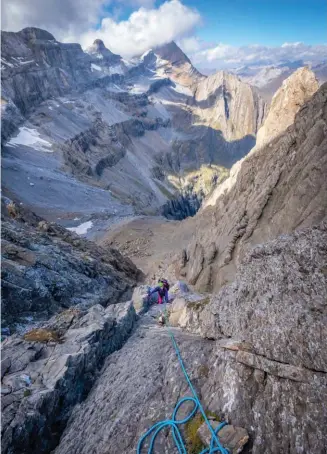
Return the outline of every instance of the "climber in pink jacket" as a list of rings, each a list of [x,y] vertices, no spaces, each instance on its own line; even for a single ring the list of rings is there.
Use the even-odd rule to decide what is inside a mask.
[[[157,292],[158,294],[158,304],[162,304],[164,302],[168,303],[169,302],[169,298],[168,291],[170,287],[168,281],[165,279],[159,279],[158,284],[158,286],[156,287],[148,293],[149,297],[153,294]]]

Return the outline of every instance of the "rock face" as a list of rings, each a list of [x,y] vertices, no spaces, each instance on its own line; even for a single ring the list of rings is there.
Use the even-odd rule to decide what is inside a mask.
[[[94,382],[106,356],[121,347],[132,329],[137,316],[131,303],[110,306],[106,309],[99,305],[94,306],[86,312],[75,309],[70,309],[51,319],[43,330],[35,330],[25,335],[25,339],[14,336],[5,341],[2,348],[2,382],[1,386],[2,400],[2,450],[6,453],[48,453],[56,446],[60,435],[75,405],[85,399]],[[52,335],[51,340],[47,342],[44,335],[48,333]]]
[[[202,80],[197,86],[195,93],[195,102],[196,108],[194,114],[199,116],[198,122],[222,131],[226,141],[237,140],[249,135],[255,135],[263,121],[265,114],[265,104],[253,88],[242,82],[237,76],[220,71]]]
[[[205,336],[217,339],[226,337],[239,340],[233,344],[225,344],[228,350],[232,349],[236,363],[227,365],[226,357],[216,371],[217,376],[225,370],[220,397],[213,397],[212,404],[220,400],[235,425],[244,423],[243,410],[248,407],[248,427],[255,428],[253,452],[306,452],[323,453],[327,445],[327,439],[323,429],[326,424],[327,414],[319,403],[327,398],[327,360],[324,342],[326,335],[327,295],[326,291],[327,235],[326,225],[281,237],[264,245],[256,246],[246,257],[233,284],[222,289],[202,311],[202,331]],[[281,418],[283,422],[283,432],[279,432]],[[229,396],[227,400],[223,397],[224,393]]]
[[[252,250],[245,259],[233,284],[222,289],[211,301],[200,295],[190,293],[178,294],[170,310],[171,316],[183,319],[186,310],[198,313],[196,319],[188,318],[187,331],[197,330],[211,342],[172,328],[188,371],[205,409],[232,424],[247,429],[251,442],[251,452],[277,454],[281,452],[298,453],[305,452],[324,453],[327,445],[325,430],[327,415],[321,404],[327,398],[327,359],[324,350],[326,306],[326,226],[322,226],[279,238]],[[152,424],[169,418],[178,399],[189,394],[166,329],[155,326],[152,316],[160,314],[160,306],[155,306],[141,320],[137,330],[120,352],[116,352],[107,359],[101,376],[86,400],[74,412],[56,450],[56,454],[88,452],[94,450],[98,453],[135,452],[138,439]],[[172,452],[173,442],[170,436],[158,437],[155,447],[157,453]],[[181,427],[189,450],[193,448],[187,427]],[[246,431],[238,429],[243,435],[238,438],[243,444],[247,436]],[[230,429],[225,439],[229,439],[236,434],[234,429]],[[184,417],[191,409],[183,408],[180,417]]]
[[[106,48],[102,40],[96,39],[92,45],[85,51],[90,55],[92,60],[91,67],[91,71],[96,73],[102,70],[106,74],[110,75],[115,74],[119,74],[123,75],[128,71],[120,55],[114,54],[110,50]]]
[[[182,194],[171,200],[165,203],[162,208],[162,213],[167,219],[171,219],[182,220],[188,217],[195,215],[199,209],[201,205],[202,200],[202,196],[192,192],[188,194]]]
[[[314,73],[306,67],[297,70],[288,78],[284,81],[282,85],[273,97],[266,120],[258,132],[256,144],[256,148],[262,147],[287,129],[294,121],[295,116],[298,112],[303,104],[307,102],[318,89],[319,85]]]
[[[34,321],[47,319],[51,314],[72,306],[89,307],[95,304],[106,306],[128,298],[141,274],[129,259],[125,259],[114,249],[101,249],[94,244],[83,239],[56,224],[46,222],[29,212],[12,203],[2,208],[2,326],[9,326],[14,329],[20,329]]]
[[[209,337],[236,337],[250,343],[257,354],[265,358],[306,369],[327,372],[327,353],[323,346],[323,340],[326,334],[325,318],[327,314],[327,284],[326,274],[327,252],[327,233],[326,224],[318,227],[283,236],[266,244],[255,246],[243,261],[236,279],[233,284],[224,287],[219,294],[204,310],[204,323],[202,332]]]
[[[263,126],[259,129],[257,137],[256,145],[247,156],[234,164],[230,170],[230,176],[213,191],[210,197],[205,200],[204,207],[214,205],[219,197],[229,192],[236,183],[238,174],[242,166],[243,160],[249,158],[251,154],[256,152],[257,149],[268,143],[287,129],[293,123],[296,114],[318,88],[318,86],[313,73],[306,68],[302,68],[287,79],[282,87],[275,96],[276,102],[271,105],[269,113],[264,122]],[[274,123],[274,128],[271,127]]]
[[[309,452],[323,454],[327,446],[326,427],[327,415],[322,404],[327,398],[327,360],[324,349],[326,300],[327,230],[325,225],[284,236],[254,249],[246,257],[233,284],[224,288],[210,300],[186,291],[183,285],[176,286],[177,294],[171,313],[179,318],[178,307],[184,299],[184,309],[197,312],[196,325],[188,318],[187,331],[198,330],[206,339],[172,328],[188,372],[206,412],[233,425],[222,436],[227,446],[237,452],[250,433],[251,452],[272,454]],[[131,313],[131,305],[113,305],[106,309],[96,306],[83,315],[68,311],[51,320],[45,327],[63,337],[64,344],[46,345],[46,351],[55,350],[53,367],[58,366],[57,354],[64,358],[79,350],[66,365],[74,368],[73,380],[70,367],[63,369],[65,388],[59,382],[55,389],[63,396],[64,407],[71,416],[55,450],[56,454],[94,452],[98,453],[135,452],[139,438],[152,424],[170,418],[177,401],[190,395],[167,330],[154,322],[163,309],[157,304],[141,318],[135,331],[122,348],[109,356],[89,394],[81,396],[75,381],[82,384],[82,389],[89,389],[87,379],[93,380],[94,373],[88,368],[86,374],[83,367],[92,365],[104,347],[111,347],[107,340],[112,325],[110,312],[121,308],[123,314]],[[50,360],[39,353],[40,346],[34,342],[26,350],[26,342],[32,343],[33,331],[18,343],[16,336],[5,341],[2,370],[5,374],[3,381],[5,417],[13,421],[9,426],[5,418],[4,453],[9,443],[13,453],[21,451],[23,442],[26,452],[49,452],[58,440],[54,432],[64,430],[67,420],[54,404],[47,402],[48,421],[52,422],[55,416],[55,429],[50,435],[40,417],[38,376],[42,376],[50,397],[54,384],[48,369]],[[192,434],[202,423],[200,419],[197,426],[180,425],[189,452],[203,449]],[[173,438],[165,432],[156,439],[155,449],[157,453],[174,452]],[[30,427],[37,428],[42,434],[43,446],[36,446]],[[191,410],[191,406],[184,404],[177,415],[182,420]],[[13,394],[19,403],[18,412],[9,396]],[[201,433],[207,443],[207,435],[201,427]],[[18,424],[21,430],[12,432]],[[20,362],[15,361],[21,351]],[[120,316],[116,316],[119,325]]]
[[[211,357],[212,364],[203,395],[208,408],[218,414],[224,413],[228,421],[252,431],[252,453],[306,452],[323,453],[327,446],[327,439],[324,429],[327,418],[327,413],[320,403],[327,398],[327,359],[325,346],[327,306],[327,282],[326,275],[327,253],[327,225],[323,224],[317,227],[282,236],[270,242],[256,246],[246,255],[232,284],[221,289],[219,293],[208,300],[198,297],[198,302],[192,303],[185,296],[174,301],[170,316],[173,324],[216,341],[214,351]],[[279,428],[282,420],[283,429]]]
[[[176,44],[173,40],[172,42],[165,44],[154,49],[154,53],[161,59],[157,64],[161,71],[174,81],[179,83],[184,86],[193,87],[198,82],[205,78],[192,64],[188,57],[184,53]]]
[[[85,83],[90,78],[90,60],[79,44],[64,44],[57,42],[51,34],[43,30],[35,28],[27,28],[18,33],[2,32],[1,52],[3,60],[2,83],[2,97],[7,101],[11,100],[23,115],[46,99],[63,95],[75,88],[81,83]],[[5,107],[3,113],[5,119],[12,114]],[[8,132],[6,128],[3,132],[6,138]]]
[[[182,276],[201,290],[217,289],[233,279],[237,266],[251,246],[274,238],[279,234],[291,232],[296,228],[304,228],[326,219],[326,176],[327,171],[326,150],[327,145],[326,126],[327,84],[324,84],[300,110],[296,116],[294,124],[282,135],[266,146],[249,155],[242,163],[234,184],[230,190],[216,198],[212,196],[214,206],[203,209],[197,219],[196,236],[179,261],[178,266]]]
[[[109,357],[95,386],[83,404],[74,412],[55,452],[57,454],[83,454],[92,451],[99,453],[135,453],[139,437],[154,423],[170,418],[177,401],[182,397],[190,395],[166,329],[158,326],[152,316],[158,316],[160,308],[157,304],[140,322],[136,331],[127,342],[121,351]],[[212,342],[179,332],[175,335],[195,386],[200,390],[206,380],[206,365],[211,353]],[[155,452],[161,453],[174,452],[175,447],[172,437],[161,433],[155,444]],[[178,413],[178,418],[182,420],[191,410],[191,406],[185,404]],[[187,438],[192,448],[192,441]]]

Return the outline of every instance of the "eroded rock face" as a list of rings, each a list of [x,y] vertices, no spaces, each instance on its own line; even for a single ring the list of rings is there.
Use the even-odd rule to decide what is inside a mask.
[[[135,453],[139,438],[154,423],[170,418],[177,401],[182,397],[190,395],[169,336],[165,328],[158,326],[152,316],[159,314],[160,306],[156,305],[149,313],[143,317],[137,329],[127,342],[121,351],[110,356],[105,364],[101,375],[86,401],[74,412],[56,450],[56,454],[82,454],[93,451],[98,454],[122,452],[126,454]],[[206,381],[207,362],[210,357],[212,342],[178,331],[175,336],[187,365],[188,371],[199,392]],[[173,453],[175,449],[173,438],[161,433],[155,444],[155,453]],[[178,418],[182,418],[191,411],[191,405],[185,405],[178,413]]]
[[[324,223],[318,227],[311,228],[288,235],[284,235],[268,243],[256,246],[246,256],[233,283],[222,288],[219,293],[201,307],[201,300],[195,308],[184,298],[174,300],[171,313],[172,321],[185,329],[216,341],[207,382],[202,390],[204,402],[210,410],[220,415],[224,414],[228,421],[245,428],[252,434],[252,453],[276,453],[284,452],[295,453],[310,452],[322,454],[327,448],[327,439],[324,429],[327,419],[327,413],[321,403],[327,399],[327,358],[325,349],[327,306],[327,286],[326,275],[327,253],[327,227]]]
[[[197,85],[194,98],[196,108],[193,114],[198,115],[200,123],[222,130],[226,141],[237,140],[249,135],[255,135],[264,120],[265,114],[265,103],[251,86],[244,83],[236,76],[219,70],[218,72],[205,78]]]
[[[239,263],[251,246],[274,238],[279,234],[291,232],[295,229],[312,225],[326,219],[327,208],[326,189],[327,161],[326,157],[327,139],[326,133],[327,127],[327,84],[324,84],[314,95],[310,101],[303,106],[296,116],[295,123],[282,135],[264,147],[251,154],[244,160],[231,188],[214,200],[216,205],[202,210],[196,218],[197,222],[195,237],[184,256],[185,260],[179,263],[181,275],[185,277],[200,290],[218,289],[227,282],[232,280]],[[212,246],[212,242],[216,251],[213,259],[205,258]]]
[[[2,450],[6,453],[49,453],[56,445],[74,406],[85,399],[94,382],[106,356],[121,347],[135,324],[136,316],[132,303],[112,305],[106,309],[98,305],[94,306],[86,312],[75,309],[63,312],[49,321],[42,332],[34,329],[23,338],[12,336],[3,343],[1,368],[3,377],[1,385],[2,401]],[[52,337],[45,338],[46,333],[52,333]]]
[[[24,325],[29,323],[30,319],[45,319],[57,311],[77,305],[84,307],[89,307],[95,304],[106,306],[128,298],[137,280],[141,275],[137,269],[129,259],[125,259],[114,249],[103,249],[56,224],[51,224],[16,205],[12,204],[10,215],[6,214],[8,207],[3,206],[2,213],[2,325],[17,328],[17,323]]]
[[[250,343],[256,353],[266,358],[311,370],[327,372],[327,353],[324,345],[327,334],[326,320],[327,314],[327,281],[326,276],[327,254],[327,228],[325,223],[318,227],[283,236],[268,243],[254,247],[244,260],[233,284],[224,287],[202,311],[202,333],[209,338],[235,337]]]
[[[57,42],[51,34],[38,28],[26,28],[17,33],[2,32],[1,48],[3,61],[2,82],[2,96],[5,100],[13,102],[23,115],[32,108],[38,105],[44,100],[52,96],[60,96],[77,87],[81,83],[85,83],[90,77],[90,59],[82,50],[80,44],[65,44]],[[1,114],[6,118],[7,114],[6,108]]]
[[[274,96],[271,103],[268,114],[263,126],[258,131],[256,143],[256,148],[262,147],[287,129],[294,121],[295,116],[303,104],[307,102],[318,89],[319,85],[314,73],[306,67],[297,70],[288,78],[283,83]]]
[[[202,199],[200,195],[190,192],[192,193],[187,193],[181,194],[171,200],[167,201],[162,208],[162,215],[169,219],[183,220],[188,217],[191,217],[195,215],[199,209],[201,205]]]
[[[198,82],[205,78],[192,64],[188,57],[184,53],[176,44],[173,40],[172,42],[166,44],[155,48],[153,54],[154,52],[156,58],[160,57],[160,61],[157,64],[163,74],[167,75],[175,82],[177,82],[184,86],[193,87]]]

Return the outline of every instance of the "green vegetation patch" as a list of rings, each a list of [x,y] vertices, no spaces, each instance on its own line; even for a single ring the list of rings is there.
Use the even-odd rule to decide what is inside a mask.
[[[60,337],[56,331],[40,328],[38,329],[34,329],[30,331],[24,335],[24,340],[31,342],[38,342],[45,343],[50,341],[59,343],[61,341]]]
[[[193,310],[199,311],[197,310],[203,310],[205,306],[209,304],[210,300],[210,298],[209,296],[204,299],[199,301],[193,302],[189,302],[187,303],[187,307]]]
[[[185,424],[185,441],[187,446],[187,450],[188,454],[197,454],[203,450],[206,446],[202,442],[197,432],[198,430],[204,422],[204,418],[201,413],[198,412],[194,417]],[[206,413],[207,418],[212,418],[219,421],[219,416],[212,412],[208,411]]]

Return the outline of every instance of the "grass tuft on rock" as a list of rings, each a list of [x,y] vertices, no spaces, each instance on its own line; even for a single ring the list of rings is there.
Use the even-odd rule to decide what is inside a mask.
[[[197,454],[201,452],[206,446],[205,446],[197,433],[198,430],[204,422],[204,418],[199,411],[194,417],[185,424],[185,441],[187,446],[187,450],[188,454]],[[207,411],[206,414],[207,418],[216,419],[214,420],[219,421],[219,416],[213,412]]]
[[[60,337],[56,331],[40,328],[36,329],[34,329],[28,332],[24,335],[24,340],[28,341],[29,342],[39,342],[44,343],[52,341],[53,342],[58,342],[58,344],[61,340]]]
[[[188,454],[197,454],[202,451],[205,447],[197,433],[198,429],[200,428],[204,421],[204,417],[199,413],[195,416],[185,424],[185,438],[187,449]]]

